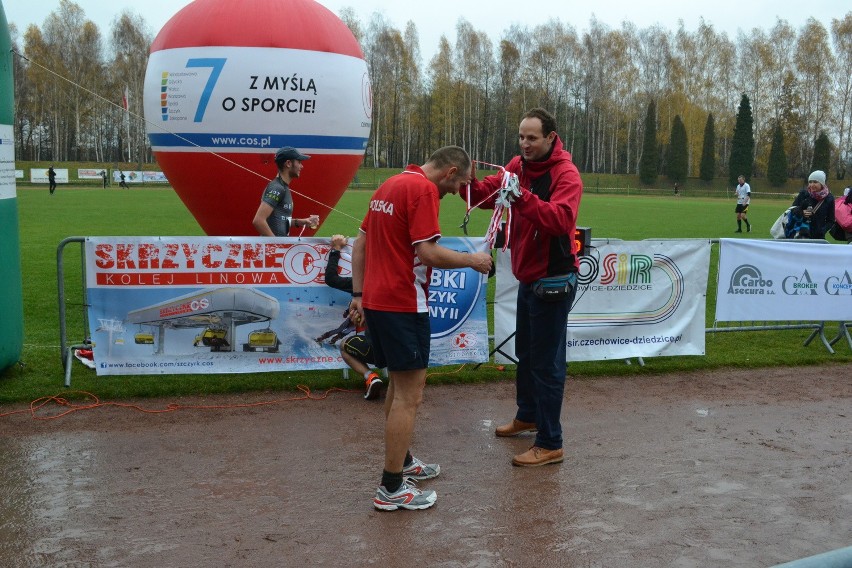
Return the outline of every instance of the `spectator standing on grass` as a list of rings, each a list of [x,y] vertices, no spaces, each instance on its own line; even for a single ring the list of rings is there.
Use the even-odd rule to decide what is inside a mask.
[[[57,188],[56,181],[56,173],[52,165],[48,168],[49,188],[49,192],[52,196]]]
[[[494,194],[503,184],[502,172],[477,181],[473,171],[470,189],[473,203],[486,199],[480,207],[492,208],[499,202],[511,205],[510,243],[512,272],[519,283],[517,295],[515,349],[518,362],[516,373],[516,415],[510,422],[495,428],[497,437],[510,437],[526,432],[537,431],[533,445],[526,452],[513,456],[512,463],[517,466],[539,466],[563,461],[563,442],[560,418],[566,377],[566,347],[567,321],[576,291],[577,260],[573,252],[574,233],[583,189],[581,177],[557,134],[555,117],[545,109],[535,108],[524,114],[520,123],[518,137],[521,154],[510,161],[504,169],[518,176],[519,190],[507,193]],[[557,277],[565,283],[560,293],[553,297],[542,295],[542,278]]]
[[[107,188],[108,180],[108,176],[106,170],[101,170],[100,175],[102,179],[103,188],[105,189]]]
[[[365,379],[365,399],[372,400],[379,398],[384,384],[377,372],[369,367],[375,363],[371,340],[366,326],[356,326],[352,323],[353,331],[344,338],[339,348],[342,357],[349,367]],[[352,294],[352,278],[340,276],[338,269],[341,251],[348,243],[347,237],[335,233],[331,239],[331,246],[325,270],[325,281],[328,286]],[[351,317],[347,314],[347,318],[351,321]]]
[[[834,197],[826,184],[826,174],[819,169],[809,174],[807,187],[800,192],[793,201],[788,224],[788,238],[801,238],[824,239],[826,234],[833,226],[835,222],[835,208]]]
[[[293,217],[293,201],[289,184],[295,179],[299,177],[304,166],[303,162],[311,158],[292,147],[282,147],[276,152],[275,161],[278,171],[276,177],[269,182],[264,190],[260,204],[251,223],[261,236],[288,236],[291,227],[307,227],[316,228],[320,220],[318,214],[298,219]]]
[[[463,253],[440,246],[439,200],[448,193],[457,193],[470,179],[471,161],[465,150],[456,146],[447,146],[435,151],[423,166],[412,165],[383,183],[372,196],[367,213],[360,227],[361,235],[353,244],[353,299],[350,308],[357,324],[363,316],[370,331],[377,367],[387,367],[390,381],[385,402],[385,455],[381,481],[373,500],[374,507],[380,510],[423,509],[433,506],[437,497],[435,491],[418,489],[412,482],[437,477],[440,465],[424,463],[411,455],[409,449],[412,438],[417,410],[422,400],[429,358],[431,332],[427,301],[432,267],[446,269],[470,267],[486,275],[493,264],[489,253]]]
[[[737,201],[736,209],[737,223],[738,229],[734,232],[738,233],[742,233],[742,222],[745,221],[748,233],[751,229],[750,224],[747,218],[748,209],[750,201],[750,186],[745,180],[744,175],[738,175],[738,184],[735,189]]]
[[[120,173],[120,182],[119,186],[125,189],[129,189],[129,185],[126,182],[126,177],[122,170]]]

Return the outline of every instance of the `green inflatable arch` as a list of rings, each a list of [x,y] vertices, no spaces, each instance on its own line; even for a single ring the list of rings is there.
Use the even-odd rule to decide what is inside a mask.
[[[13,124],[14,103],[12,44],[5,12],[0,1],[0,371],[6,369],[21,359],[23,343],[23,315],[19,228],[16,190]]]

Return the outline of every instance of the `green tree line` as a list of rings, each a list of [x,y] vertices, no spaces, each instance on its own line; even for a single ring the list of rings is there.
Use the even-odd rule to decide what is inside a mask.
[[[782,143],[784,172],[789,178],[804,178],[812,167],[817,140],[824,134],[828,143],[829,175],[843,180],[852,160],[852,12],[826,23],[812,17],[798,30],[780,18],[766,28],[755,27],[732,38],[702,20],[696,30],[638,27],[628,21],[615,29],[592,18],[584,31],[555,19],[534,27],[511,24],[496,40],[463,17],[456,22],[453,39],[443,34],[431,60],[423,61],[417,27],[413,20],[398,30],[379,12],[364,23],[348,7],[339,14],[362,45],[373,88],[373,122],[365,163],[374,167],[398,167],[423,160],[435,147],[451,143],[465,146],[476,160],[504,164],[516,151],[517,124],[524,110],[541,105],[557,116],[560,135],[582,172],[638,175],[645,164],[657,175],[708,179],[732,176],[767,177],[773,141]],[[16,156],[23,160],[152,161],[143,121],[131,117],[142,114],[142,95],[147,54],[153,37],[142,16],[126,11],[115,19],[106,37],[72,0],[62,0],[41,27],[31,26],[21,33],[12,24],[13,42],[22,57],[16,57]],[[753,141],[752,155],[744,158],[751,171],[731,172],[736,117],[744,95],[750,103]],[[121,97],[127,87],[130,121],[119,105]],[[651,146],[646,145],[650,128],[655,130]],[[59,79],[56,75],[71,78],[76,86]]]

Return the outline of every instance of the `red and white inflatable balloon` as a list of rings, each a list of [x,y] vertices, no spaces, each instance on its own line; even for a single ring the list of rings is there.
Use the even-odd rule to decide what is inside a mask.
[[[167,22],[152,44],[144,85],[144,105],[149,137],[156,158],[174,189],[208,235],[255,235],[252,220],[267,181],[278,173],[273,158],[278,147],[293,146],[312,157],[293,184],[295,217],[319,214],[324,221],[354,176],[362,160],[371,125],[372,101],[366,61],[355,37],[336,15],[312,0],[194,0]]]

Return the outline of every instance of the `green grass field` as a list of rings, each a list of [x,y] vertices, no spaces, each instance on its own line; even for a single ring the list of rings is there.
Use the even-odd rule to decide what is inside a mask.
[[[56,261],[58,244],[68,236],[145,235],[203,235],[201,229],[170,188],[150,188],[125,190],[62,187],[50,198],[45,187],[23,188],[18,191],[24,299],[25,335],[22,366],[14,366],[0,375],[0,402],[27,402],[63,391],[63,368],[60,360]],[[591,227],[593,237],[638,240],[648,238],[715,238],[735,236],[734,200],[715,198],[599,194],[589,191],[583,200],[578,225]],[[620,361],[573,363],[568,372],[579,380],[605,375],[649,374],[734,366],[760,369],[780,365],[850,364],[852,355],[843,343],[837,344],[837,353],[832,355],[817,341],[803,348],[808,331],[794,331],[708,333],[706,340],[706,357],[672,357],[645,359],[645,367]],[[282,372],[249,374],[99,377],[75,361],[73,366],[72,389],[94,393],[103,399],[233,392],[294,390],[301,383],[316,391],[332,387],[360,388],[358,381],[343,381],[341,371]],[[349,190],[320,229],[319,237],[339,233],[354,235],[372,192],[366,190]],[[74,343],[88,335],[82,324],[79,246],[66,248],[65,261],[69,338]],[[468,382],[511,379],[512,368],[502,371],[493,365],[484,365],[477,370],[459,367],[430,369],[430,382]],[[787,195],[774,199],[753,199],[749,217],[755,229],[746,237],[769,238],[768,228],[789,202]],[[459,235],[465,207],[461,199],[449,195],[442,202],[441,222],[445,235]],[[714,247],[708,290],[707,327],[713,322],[717,247]],[[483,235],[491,213],[479,210],[472,215],[470,234]]]

